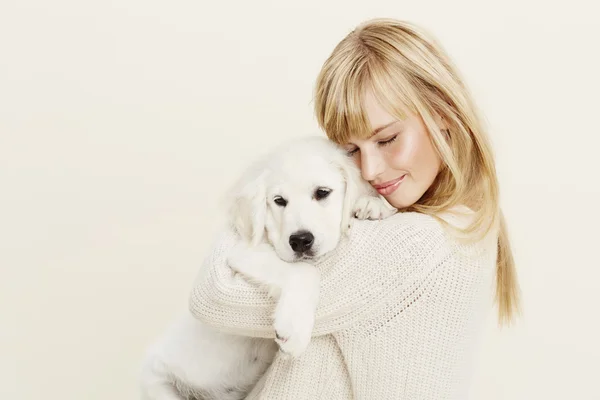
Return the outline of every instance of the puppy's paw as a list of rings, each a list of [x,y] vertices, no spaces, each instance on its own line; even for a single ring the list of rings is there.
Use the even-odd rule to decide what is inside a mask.
[[[313,311],[305,309],[302,304],[295,304],[297,301],[289,299],[282,295],[280,306],[276,311],[274,326],[276,333],[276,342],[283,353],[292,358],[297,358],[305,351],[310,342],[313,328],[315,315]]]
[[[361,220],[368,219],[374,220],[387,218],[397,212],[397,209],[390,207],[383,198],[372,196],[361,196],[356,202],[354,206],[354,215],[356,218]]]
[[[290,284],[283,289],[276,308],[274,318],[274,326],[276,333],[276,342],[279,346],[281,352],[292,358],[297,358],[305,351],[310,342],[314,325],[316,308],[318,301],[318,296],[320,281],[318,271],[313,267],[309,267],[312,271],[308,269],[301,271],[294,277],[290,280]]]

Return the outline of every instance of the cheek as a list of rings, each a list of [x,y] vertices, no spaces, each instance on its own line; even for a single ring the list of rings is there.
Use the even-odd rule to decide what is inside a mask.
[[[417,143],[415,143],[415,138],[410,135],[405,135],[386,148],[385,152],[385,156],[388,166],[394,169],[400,170],[404,170],[410,173],[414,172],[413,170],[417,167],[418,153]]]
[[[411,174],[413,178],[424,178],[437,173],[440,161],[427,135],[422,132],[407,132],[408,134],[398,140],[390,147],[389,154],[389,165],[395,169],[406,170]]]
[[[284,233],[282,230],[285,210],[282,208],[276,207],[278,208],[273,207],[272,209],[268,210],[266,222],[265,227],[270,239],[274,242],[279,240]]]
[[[327,225],[330,232],[338,232],[341,230],[341,226],[343,218],[344,205],[345,197],[345,189],[339,189],[333,195],[330,202],[326,208],[326,214],[323,219],[327,221]]]
[[[315,222],[315,236],[317,237],[318,247],[318,251],[322,253],[331,251],[337,244],[341,235],[341,230],[342,210],[341,199],[329,199],[336,201],[332,201],[318,211]]]
[[[433,180],[438,173],[441,162],[441,160],[438,155],[433,144],[427,135],[421,141],[419,153],[419,162],[424,172],[429,178]]]
[[[312,225],[318,230],[322,237],[331,237],[335,231],[340,229],[342,213],[341,214],[342,206],[342,200],[337,198],[332,198],[329,199],[328,203],[323,205],[315,204],[315,209],[310,212],[310,216],[312,221]]]
[[[271,225],[275,226],[279,225],[282,217],[283,209],[282,209],[278,207],[273,207],[269,210],[268,215],[268,220],[270,221]]]
[[[265,228],[267,232],[268,238],[272,241],[278,238],[279,234],[278,223],[277,225],[276,216],[276,210],[268,210],[267,213],[265,224]]]

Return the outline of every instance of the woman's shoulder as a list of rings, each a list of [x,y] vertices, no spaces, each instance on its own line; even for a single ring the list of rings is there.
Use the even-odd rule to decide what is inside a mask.
[[[434,216],[414,211],[397,213],[383,220],[354,220],[349,237],[349,245],[380,247],[384,246],[392,251],[399,250],[404,247],[416,247],[428,251],[438,248],[455,248],[472,247],[473,244],[468,245],[458,239],[454,236],[450,226],[457,228],[466,228],[473,220],[475,213],[465,206],[458,206]]]
[[[410,255],[415,256],[420,254],[442,250],[450,245],[449,237],[442,224],[439,220],[432,216],[416,212],[400,212],[385,219],[379,220],[354,220],[350,229],[348,237],[344,246],[348,251],[351,247],[351,252],[359,254],[365,253],[384,257],[388,259],[404,258]]]
[[[399,212],[387,218],[380,220],[354,220],[350,229],[351,237],[355,240],[361,240],[368,237],[375,237],[382,241],[387,238],[401,240],[405,238],[417,237],[425,235],[442,235],[444,231],[443,227],[440,221],[431,215],[412,211],[410,212]]]

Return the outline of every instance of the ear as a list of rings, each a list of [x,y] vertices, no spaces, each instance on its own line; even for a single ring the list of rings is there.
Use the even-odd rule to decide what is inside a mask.
[[[264,237],[267,210],[266,189],[266,180],[267,172],[263,171],[253,176],[246,176],[239,180],[231,191],[230,197],[229,216],[232,226],[240,235],[245,240],[254,246],[261,242]]]
[[[344,178],[346,186],[343,204],[341,227],[342,234],[347,234],[350,226],[351,219],[354,218],[354,208],[358,199],[362,196],[367,195],[376,195],[376,192],[372,189],[371,185],[362,178],[359,168],[346,155],[342,155],[338,160],[338,164]]]

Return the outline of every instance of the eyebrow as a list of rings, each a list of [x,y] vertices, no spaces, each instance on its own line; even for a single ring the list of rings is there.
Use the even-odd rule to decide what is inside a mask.
[[[398,121],[393,121],[383,126],[381,126],[377,128],[371,133],[370,137],[374,136],[383,130],[396,123]]]

